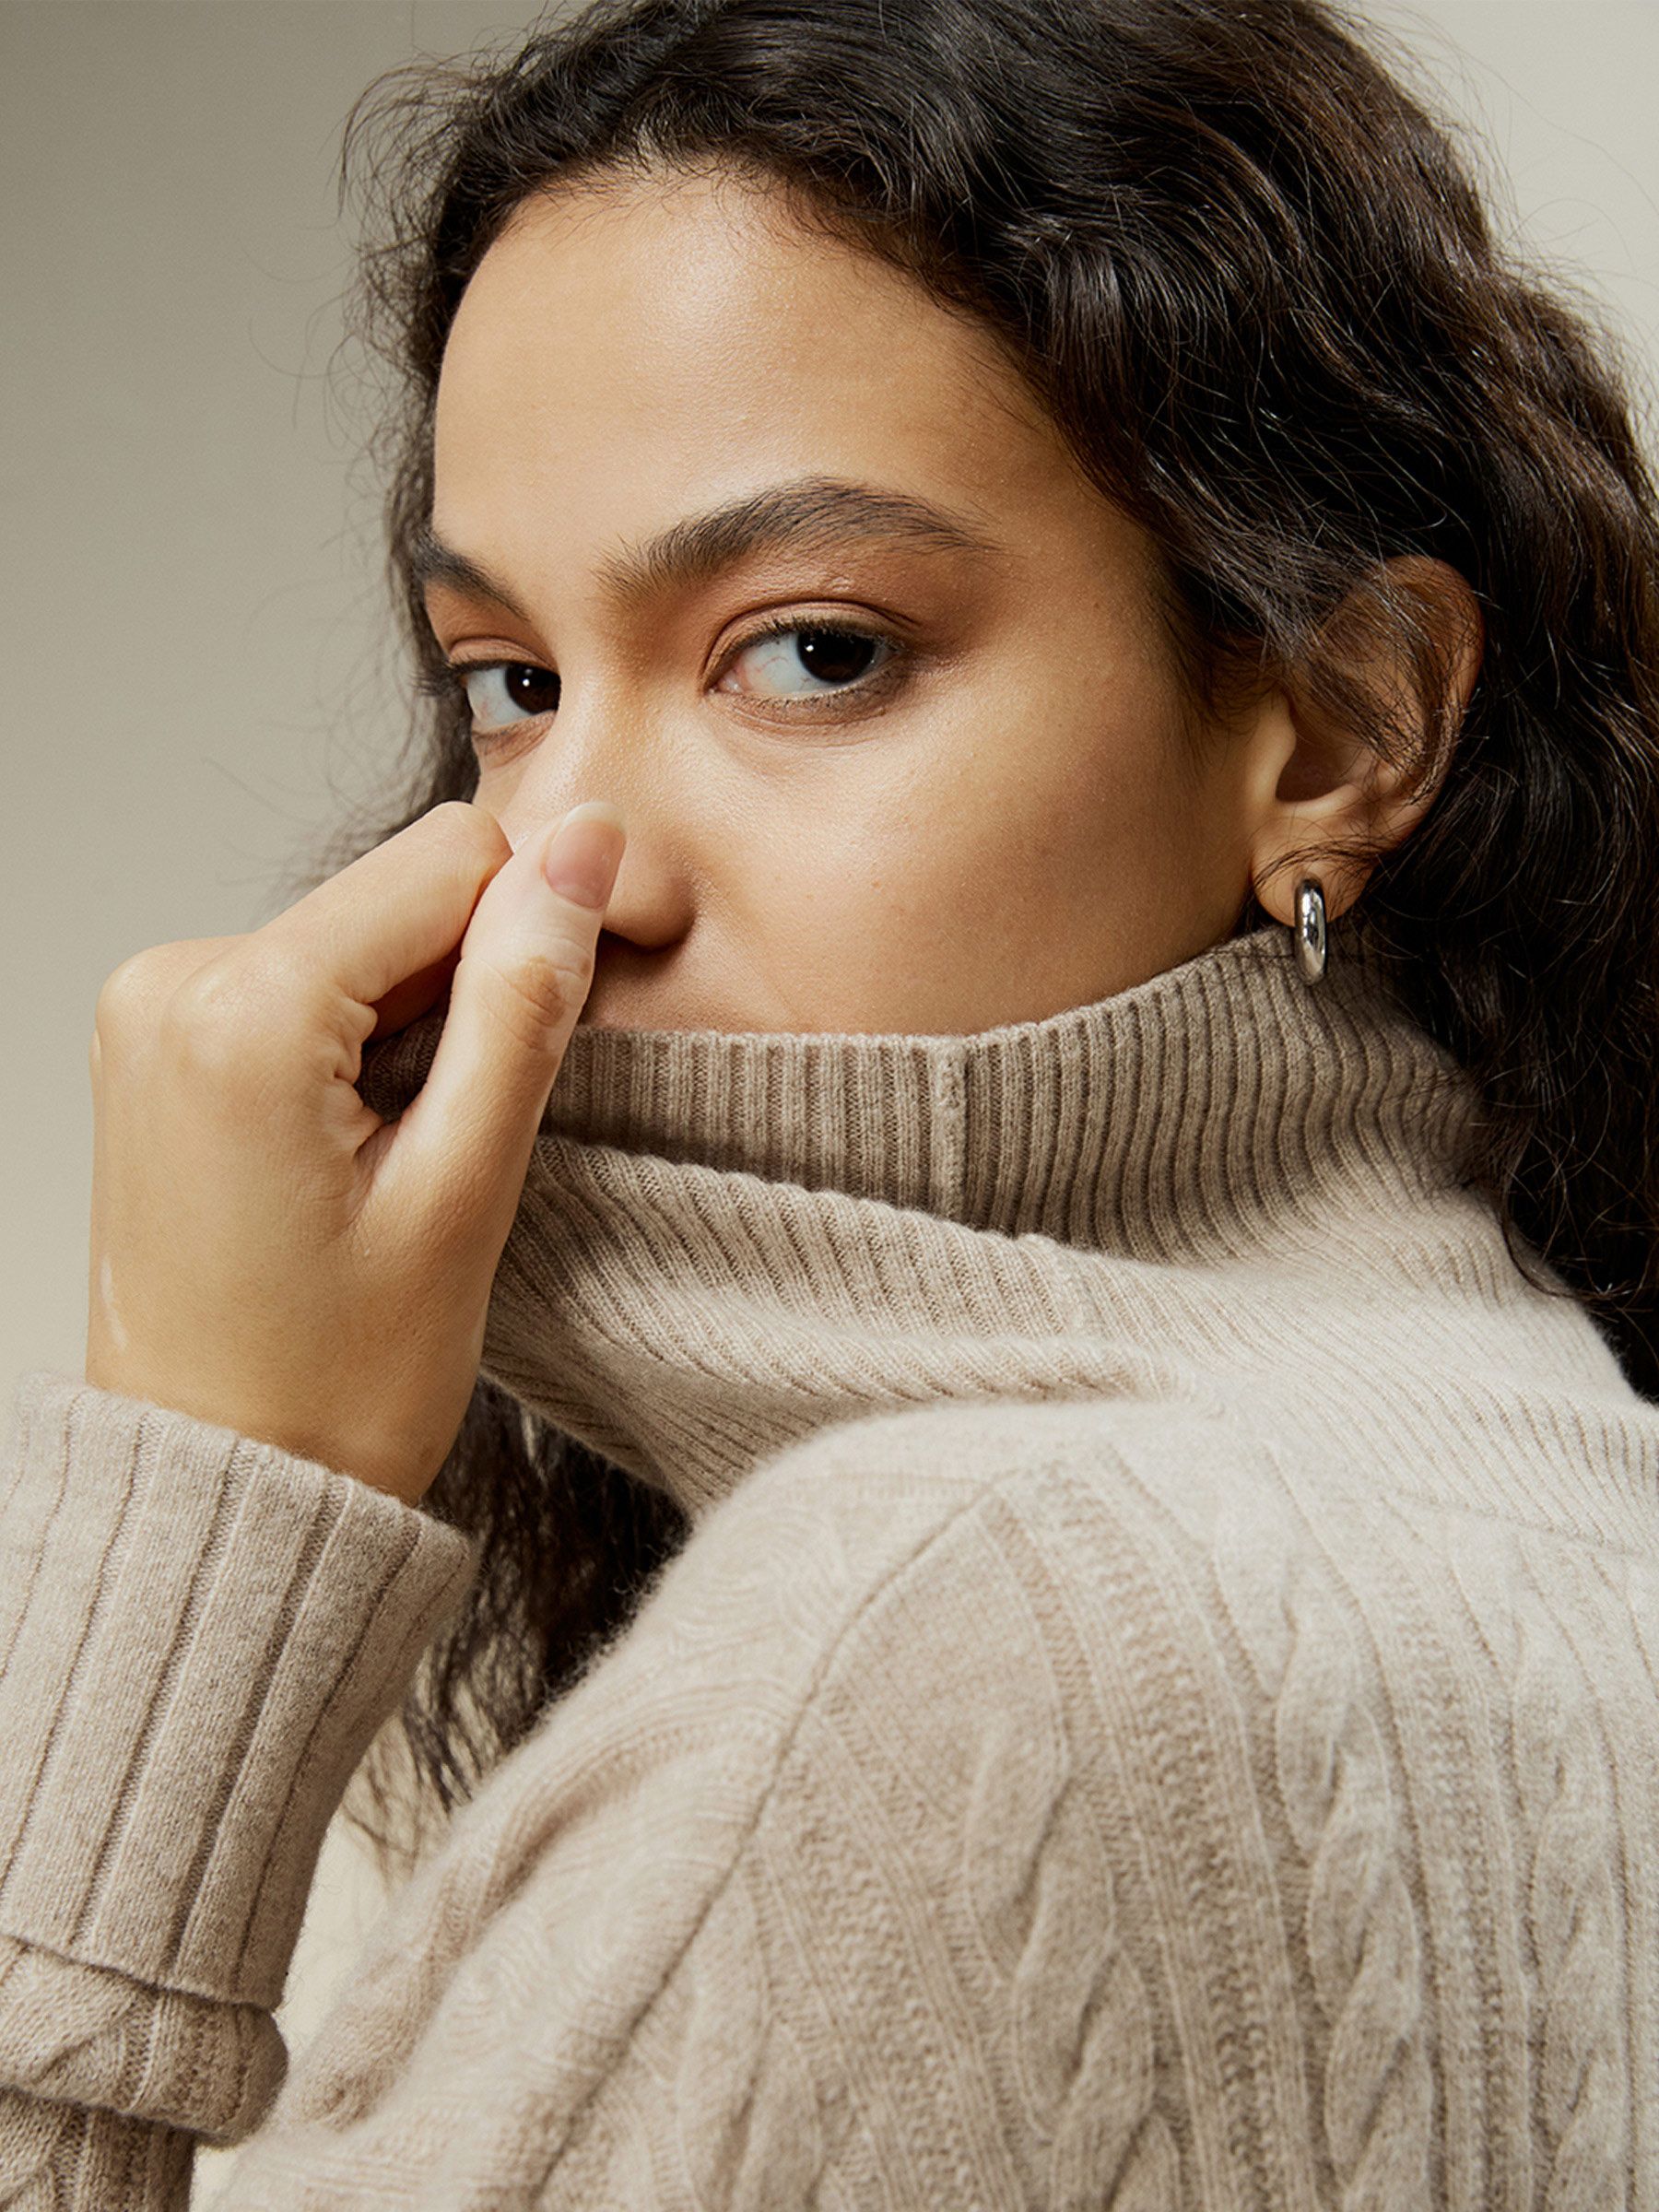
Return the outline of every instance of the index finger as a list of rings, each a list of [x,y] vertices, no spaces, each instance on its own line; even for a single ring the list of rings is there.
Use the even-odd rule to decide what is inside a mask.
[[[492,814],[464,800],[443,801],[312,890],[254,934],[267,945],[296,958],[346,997],[369,1009],[411,978],[441,968],[463,938],[482,891],[513,850]]]

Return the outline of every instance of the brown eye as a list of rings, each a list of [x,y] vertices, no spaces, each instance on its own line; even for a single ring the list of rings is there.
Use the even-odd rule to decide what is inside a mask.
[[[494,663],[475,665],[462,671],[463,686],[476,729],[491,731],[518,721],[556,712],[560,686],[558,675],[533,664]]]
[[[859,686],[891,656],[894,649],[888,641],[867,632],[839,626],[796,622],[766,630],[750,640],[734,660],[723,686],[752,697],[778,700],[806,700]]]

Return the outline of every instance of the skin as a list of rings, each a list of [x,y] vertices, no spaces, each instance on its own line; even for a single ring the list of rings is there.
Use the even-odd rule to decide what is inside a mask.
[[[1358,741],[1275,692],[1193,746],[1156,610],[1150,547],[1083,478],[989,341],[901,277],[802,229],[774,193],[708,176],[571,193],[527,206],[486,255],[460,307],[439,390],[434,528],[452,551],[430,584],[430,619],[448,653],[530,670],[466,679],[483,707],[477,801],[440,805],[251,934],[152,947],[124,960],[100,990],[89,1054],[94,1118],[87,1381],[275,1445],[412,1504],[444,1464],[475,1387],[491,1288],[551,1088],[575,1024],[958,1033],[1043,1016],[1135,985],[1227,936],[1249,888],[1288,922],[1287,851],[1370,828],[1385,843],[1407,832],[1433,794],[1406,797]],[[705,510],[806,476],[923,500],[972,523],[973,550],[906,537],[749,549],[739,566],[656,582],[625,607],[606,580],[629,548]],[[428,1080],[397,1122],[383,1124],[356,1091],[363,1044],[422,1013],[450,993]],[[837,664],[794,636],[753,645],[765,617],[878,631],[908,649],[897,661],[842,639]],[[1411,565],[1459,619],[1464,694],[1479,658],[1467,588],[1424,561]],[[1364,870],[1316,857],[1332,915],[1358,895]]]
[[[629,832],[582,1019],[593,1024],[759,1030],[965,1031],[1041,1017],[1136,984],[1228,936],[1252,888],[1282,921],[1292,920],[1294,877],[1272,872],[1290,848],[1369,829],[1403,836],[1433,794],[1401,804],[1369,752],[1269,695],[1242,726],[1183,740],[1182,687],[1156,608],[1151,544],[1087,481],[1041,409],[985,333],[871,256],[802,228],[775,187],[707,171],[564,188],[524,205],[475,273],[448,339],[436,409],[434,529],[516,602],[516,614],[475,585],[439,578],[427,590],[431,627],[453,661],[510,660],[544,674],[529,681],[474,683],[484,719],[477,797],[513,845],[582,799],[612,800]],[[606,559],[688,516],[798,477],[828,477],[916,495],[970,521],[997,549],[968,552],[889,539],[760,551],[726,571],[618,607],[603,588]],[[794,636],[746,645],[758,622],[783,616],[888,636],[900,656],[841,640],[839,683],[815,677]],[[1329,861],[1318,867],[1332,917],[1357,897],[1364,876]]]

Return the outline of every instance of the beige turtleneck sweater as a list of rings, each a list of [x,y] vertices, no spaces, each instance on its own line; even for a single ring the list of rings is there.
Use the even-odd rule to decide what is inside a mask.
[[[272,2021],[323,1830],[360,1754],[473,1569],[468,1546],[426,1513],[259,1441],[41,1370],[20,1385],[0,1570],[0,2204],[158,2212],[185,2204],[194,2140],[247,2140],[218,2204],[235,2209],[569,2206],[571,2212],[1083,2212],[1659,2206],[1659,1424],[1581,1308],[1529,1287],[1451,1162],[1471,1097],[1449,1059],[1397,1011],[1355,927],[1337,924],[1324,982],[1304,985],[1281,929],[1229,941],[1131,991],[1043,1020],[959,1038],[576,1030],[498,1278],[484,1364],[526,1402],[691,1509],[692,1533],[626,1631],[495,1774],[387,1911],[328,2021],[289,2072]],[[438,1027],[431,1018],[373,1050],[363,1088],[386,1112],[413,1093]]]

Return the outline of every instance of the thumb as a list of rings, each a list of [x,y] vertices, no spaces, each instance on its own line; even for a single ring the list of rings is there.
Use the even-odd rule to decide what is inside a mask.
[[[394,1150],[401,1172],[418,1176],[429,1205],[441,1190],[453,1199],[464,1182],[469,1226],[503,1243],[523,1187],[534,1138],[568,1043],[592,984],[596,941],[627,837],[623,818],[609,801],[589,801],[571,809],[551,831],[526,840],[487,884],[464,936],[441,1033],[424,1086],[400,1120]]]

